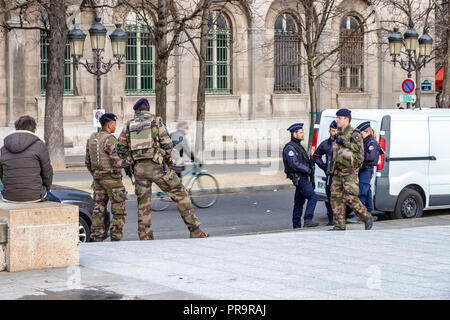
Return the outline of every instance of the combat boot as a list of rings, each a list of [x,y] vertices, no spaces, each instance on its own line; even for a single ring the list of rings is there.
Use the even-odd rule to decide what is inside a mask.
[[[210,234],[208,233],[203,232],[200,228],[196,228],[190,232],[190,238],[206,238],[210,236]]]
[[[370,230],[372,228],[373,224],[374,221],[373,216],[369,216],[371,217],[369,219],[365,221],[365,230]]]
[[[316,227],[320,224],[316,222],[311,221],[313,220],[312,219],[310,220],[305,220],[304,222],[304,226],[305,228],[310,227]]]
[[[344,231],[347,229],[345,228],[340,228],[336,226],[335,225],[332,229],[326,230],[329,231]]]
[[[328,224],[327,222],[326,226],[333,226],[335,224],[334,219],[335,218],[328,218]]]

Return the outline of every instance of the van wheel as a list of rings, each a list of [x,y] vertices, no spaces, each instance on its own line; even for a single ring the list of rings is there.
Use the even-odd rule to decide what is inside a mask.
[[[394,219],[403,219],[418,218],[422,216],[424,207],[423,200],[419,192],[415,190],[410,188],[405,188],[400,194],[398,198],[396,206],[394,212],[392,212],[391,217]]]

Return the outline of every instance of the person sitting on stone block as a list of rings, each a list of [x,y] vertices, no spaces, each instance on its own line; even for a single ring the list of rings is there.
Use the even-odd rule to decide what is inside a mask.
[[[4,144],[0,151],[0,178],[3,184],[2,196],[4,202],[17,202],[22,203],[26,202],[53,201],[59,202],[59,199],[50,192],[53,176],[53,169],[50,162],[49,153],[45,142],[36,135],[37,128],[35,118],[26,115],[20,117],[15,123],[15,131],[4,138]]]

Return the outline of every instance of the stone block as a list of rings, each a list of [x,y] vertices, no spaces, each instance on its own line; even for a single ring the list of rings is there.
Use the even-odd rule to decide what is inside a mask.
[[[63,267],[79,265],[79,252],[78,207],[76,206],[50,202],[45,202],[26,204],[13,204],[0,202],[0,221],[7,221],[8,225],[8,236],[6,248],[6,269],[11,272],[35,269]]]
[[[1,244],[0,242],[0,272],[5,270],[6,268],[6,244]]]

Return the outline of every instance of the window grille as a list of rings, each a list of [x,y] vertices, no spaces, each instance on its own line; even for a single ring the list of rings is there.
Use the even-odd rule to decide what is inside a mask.
[[[125,91],[127,95],[131,95],[154,94],[155,90],[155,48],[151,40],[151,34],[143,24],[137,19],[135,14],[127,20],[127,31],[128,37],[126,51],[126,76]]]
[[[340,51],[340,92],[363,92],[363,51],[364,47],[363,40],[363,32],[359,21],[354,16],[347,16],[342,21],[340,27],[340,40],[342,44]]]
[[[45,96],[48,74],[48,62],[49,40],[49,33],[41,30],[40,35],[40,60],[41,72],[40,76],[41,82],[41,94]],[[73,74],[73,66],[71,62],[69,41],[68,40],[66,44],[65,57],[64,80],[64,95],[74,95]]]
[[[296,93],[300,92],[300,46],[301,44],[297,25],[293,17],[288,14],[282,14],[277,19],[275,23],[274,48],[274,65],[275,79],[274,88],[275,92],[290,93],[288,92]]]
[[[210,27],[210,31],[207,37],[207,45],[206,60],[207,64],[206,69],[206,93],[211,94],[231,94],[231,47],[232,33],[230,25],[224,15],[215,11],[211,18]]]

